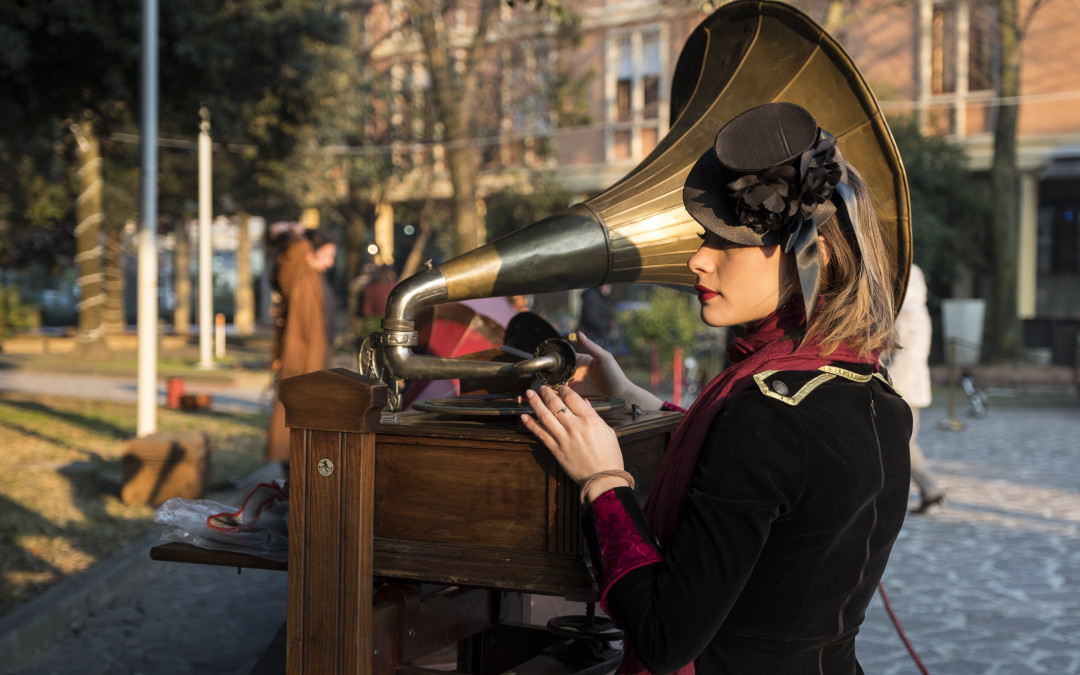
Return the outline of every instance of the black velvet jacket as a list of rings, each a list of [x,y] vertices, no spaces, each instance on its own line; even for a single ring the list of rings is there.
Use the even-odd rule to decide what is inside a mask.
[[[693,660],[700,675],[770,673],[793,675],[804,673],[862,673],[854,653],[854,638],[878,584],[906,512],[909,478],[910,409],[871,368],[838,363],[831,377],[819,371],[792,371],[758,375],[758,388],[731,397],[714,419],[689,492],[684,514],[663,561],[628,573],[608,591],[608,607],[653,673],[667,673]],[[622,488],[620,499],[636,522],[645,523],[629,488]],[[584,518],[594,562],[601,566],[591,509]]]

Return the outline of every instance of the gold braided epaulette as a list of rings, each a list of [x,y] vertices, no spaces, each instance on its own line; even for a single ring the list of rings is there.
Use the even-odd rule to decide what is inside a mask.
[[[855,382],[864,383],[876,378],[886,385],[890,390],[895,391],[888,379],[878,372],[870,374],[862,374],[834,366],[823,366],[818,368],[819,374],[811,378],[796,389],[794,384],[790,384],[790,376],[803,371],[785,371],[771,370],[763,371],[754,375],[754,379],[762,394],[793,406],[797,405],[816,389],[824,383],[839,377]]]

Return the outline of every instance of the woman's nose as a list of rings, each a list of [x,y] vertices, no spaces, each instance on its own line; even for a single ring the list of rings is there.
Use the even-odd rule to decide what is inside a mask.
[[[706,271],[707,260],[705,256],[702,255],[702,248],[700,248],[688,259],[687,264],[688,269],[694,274],[699,275]]]

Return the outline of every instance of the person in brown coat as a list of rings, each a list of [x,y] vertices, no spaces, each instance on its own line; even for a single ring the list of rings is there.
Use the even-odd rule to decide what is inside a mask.
[[[275,400],[270,420],[266,450],[266,460],[287,463],[289,458],[289,434],[284,422],[284,408],[277,395],[277,385],[286,378],[326,368],[330,365],[331,351],[327,340],[322,281],[322,274],[332,263],[332,257],[316,255],[309,238],[292,231],[282,233],[271,281],[271,285],[280,298],[275,311],[272,370],[275,376]]]

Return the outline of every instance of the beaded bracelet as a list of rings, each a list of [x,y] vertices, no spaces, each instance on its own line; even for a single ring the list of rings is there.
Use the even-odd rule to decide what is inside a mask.
[[[632,475],[628,472],[624,470],[609,470],[596,473],[586,478],[582,484],[580,495],[580,500],[581,504],[585,504],[587,493],[592,483],[598,479],[609,476],[624,479],[632,491],[635,487],[635,481]]]

